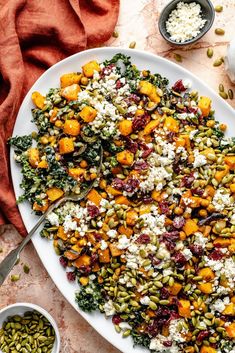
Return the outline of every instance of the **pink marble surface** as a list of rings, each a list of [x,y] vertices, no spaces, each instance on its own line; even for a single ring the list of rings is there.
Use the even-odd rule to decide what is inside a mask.
[[[181,65],[203,79],[206,83],[217,91],[219,83],[223,82],[226,89],[231,88],[235,89],[226,76],[223,66],[213,68],[213,62],[217,57],[224,56],[228,42],[233,38],[235,10],[235,0],[213,1],[214,5],[223,3],[224,11],[216,15],[215,23],[210,32],[198,42],[192,46],[179,49],[169,45],[163,40],[158,31],[157,21],[160,11],[169,0],[121,0],[120,14],[117,27],[119,37],[110,39],[105,45],[128,47],[130,42],[136,41],[136,48],[148,51],[164,57],[175,62],[174,54],[178,52],[183,58]],[[9,278],[0,289],[0,309],[9,304],[26,301],[40,305],[50,312],[57,322],[60,330],[62,340],[61,353],[118,353],[118,350],[113,347],[94,331],[78,313],[66,302],[49,277],[31,243],[22,252],[20,263],[13,269],[12,274],[21,274],[19,282],[12,283]],[[19,243],[21,237],[16,233],[9,231],[3,235],[0,233],[1,261],[7,253]],[[215,36],[214,30],[217,26],[225,29],[225,36]],[[207,58],[206,51],[208,47],[213,47],[215,56],[211,59]],[[31,267],[30,272],[27,276],[23,271],[23,266],[26,262]],[[228,102],[235,107],[235,99]]]

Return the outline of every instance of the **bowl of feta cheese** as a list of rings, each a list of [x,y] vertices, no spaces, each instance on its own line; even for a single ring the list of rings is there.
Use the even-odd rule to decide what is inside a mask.
[[[183,0],[173,0],[164,8],[160,15],[159,21],[158,23],[160,32],[164,39],[168,41],[169,43],[180,46],[191,44],[198,40],[208,32],[212,25],[214,21],[215,15],[215,11],[213,6],[210,0]]]

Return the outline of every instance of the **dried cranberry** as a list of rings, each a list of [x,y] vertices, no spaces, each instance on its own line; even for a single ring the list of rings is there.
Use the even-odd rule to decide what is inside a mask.
[[[198,108],[188,107],[188,112],[190,113],[197,114],[198,112]]]
[[[139,147],[143,150],[142,154],[142,158],[147,158],[153,151],[153,149],[149,147],[145,144],[141,142],[139,143]]]
[[[169,214],[170,210],[169,207],[169,203],[166,201],[160,201],[158,205],[159,205],[160,210],[162,214]]]
[[[194,195],[195,194],[201,196],[204,194],[204,190],[202,189],[196,188],[192,188],[194,189],[191,189],[192,194]]]
[[[121,89],[119,88],[123,87],[123,83],[119,80],[117,80],[116,83],[116,89]]]
[[[75,272],[67,272],[66,275],[67,275],[67,279],[72,282],[75,281],[76,277],[76,276]]]
[[[140,97],[138,95],[134,94],[130,94],[128,98],[130,99],[128,100],[132,100],[134,103],[138,103],[140,101]]]
[[[152,337],[156,337],[159,331],[158,324],[155,320],[152,324],[147,326],[147,330],[150,336]]]
[[[174,241],[178,239],[179,237],[179,231],[171,231],[163,233],[163,238],[165,239]]]
[[[187,263],[187,259],[185,257],[181,252],[178,252],[174,254],[174,257],[176,264],[177,267],[181,267],[185,265]]]
[[[79,267],[79,271],[84,275],[89,275],[91,271],[91,267],[90,266],[82,265],[83,266]]]
[[[173,84],[172,89],[176,92],[182,92],[186,90],[186,88],[183,84],[183,82],[181,78],[180,80],[176,81],[174,85]]]
[[[121,317],[118,315],[114,315],[112,318],[112,323],[115,325],[117,325],[121,323],[122,321]]]
[[[91,218],[93,218],[99,215],[99,208],[97,206],[93,205],[88,205],[87,207],[88,213]]]
[[[193,175],[191,174],[189,175],[187,175],[182,178],[182,186],[185,186],[187,188],[191,188],[191,186],[195,179]]]
[[[176,229],[180,229],[185,225],[185,221],[184,217],[180,216],[176,217],[175,217],[173,221],[173,225]]]
[[[172,345],[172,341],[164,341],[163,344],[165,347],[171,347]]]
[[[139,185],[139,180],[137,179],[131,178],[130,177],[124,185],[124,189],[123,187],[124,191],[125,191],[129,193],[130,193],[134,192]]]
[[[132,126],[134,132],[137,131],[143,130],[147,123],[148,117],[148,115],[147,114],[143,114],[145,115],[137,116],[133,119]]]
[[[118,178],[114,178],[112,182],[113,187],[116,189],[120,191],[122,191],[124,187],[124,181]]]
[[[167,135],[167,140],[170,142],[174,142],[174,137],[175,139],[176,133],[174,132],[169,132]]]
[[[165,287],[161,288],[160,293],[160,297],[163,299],[168,299],[170,295],[169,291],[165,288],[163,288]]]
[[[101,235],[99,233],[95,233],[93,234],[95,238],[97,241],[101,241],[102,239]]]
[[[64,256],[61,256],[59,259],[60,264],[65,268],[67,267],[68,261]]]
[[[168,251],[173,252],[173,251],[175,248],[175,243],[174,243],[170,240],[164,239],[164,242],[166,247]]]
[[[208,256],[210,258],[208,259],[216,260],[214,261],[219,260],[220,260],[222,259],[224,255],[223,254],[220,250],[215,250]]]
[[[195,245],[193,244],[189,246],[189,248],[193,254],[194,255],[200,257],[203,255],[203,247],[199,245]]]
[[[93,264],[98,261],[99,256],[98,255],[97,253],[93,253],[91,256],[91,264]]]
[[[204,330],[200,332],[197,337],[197,340],[201,342],[210,335],[210,332],[206,330]]]
[[[143,196],[142,200],[144,204],[148,204],[153,202],[153,201],[152,197],[148,196]]]
[[[150,236],[146,234],[141,234],[136,240],[137,243],[142,244],[146,244],[150,243]]]
[[[110,75],[112,71],[112,70],[115,66],[114,64],[110,64],[108,65],[101,70],[100,75],[102,79],[105,75]]]
[[[148,169],[149,165],[147,162],[139,160],[140,161],[136,161],[133,166],[133,169],[139,171],[145,170]]]
[[[139,143],[135,142],[128,137],[125,138],[126,144],[126,148],[131,152],[135,154],[137,152],[138,148],[138,144]]]

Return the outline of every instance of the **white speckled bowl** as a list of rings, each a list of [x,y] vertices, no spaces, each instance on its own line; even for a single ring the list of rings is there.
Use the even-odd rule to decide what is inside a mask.
[[[60,351],[60,336],[59,331],[57,325],[55,321],[52,317],[46,310],[39,306],[31,303],[15,303],[17,304],[10,305],[0,310],[0,327],[1,329],[3,323],[7,318],[9,316],[19,315],[23,315],[26,311],[31,311],[35,310],[37,311],[48,319],[54,329],[55,333],[55,340],[53,348],[52,353],[59,353]],[[2,353],[1,349],[0,353]]]

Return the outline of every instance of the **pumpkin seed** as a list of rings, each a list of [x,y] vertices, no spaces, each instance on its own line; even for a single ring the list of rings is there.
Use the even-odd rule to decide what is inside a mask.
[[[225,92],[219,92],[220,96],[224,99],[228,99],[228,94]]]
[[[136,43],[137,42],[133,41],[129,44],[129,48],[134,49],[136,47]]]
[[[215,60],[213,64],[213,66],[217,67],[221,65],[223,62],[224,61],[220,58],[219,58]]]
[[[221,82],[219,85],[219,90],[220,92],[224,92],[224,86]]]
[[[220,28],[216,28],[215,30],[215,34],[220,35],[224,35],[225,33],[224,29]]]
[[[215,11],[219,13],[223,11],[223,6],[221,5],[216,5],[214,9],[215,9]]]
[[[231,100],[234,98],[234,94],[232,89],[229,89],[228,91],[228,95]]]
[[[176,53],[174,53],[174,59],[178,62],[182,62],[182,56],[180,54]]]
[[[213,54],[213,49],[212,48],[208,48],[207,50],[207,54],[208,58],[212,58]]]
[[[117,30],[115,30],[112,35],[114,38],[118,38],[119,36],[119,34]]]

